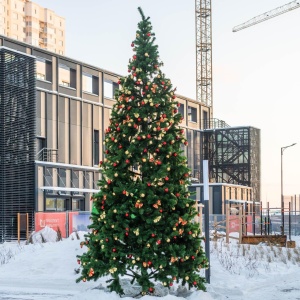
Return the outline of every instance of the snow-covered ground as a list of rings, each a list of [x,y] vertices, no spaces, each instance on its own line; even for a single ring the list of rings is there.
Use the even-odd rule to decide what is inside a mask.
[[[290,249],[260,245],[256,246],[238,245],[235,240],[231,240],[230,244],[226,246],[225,241],[211,242],[211,283],[207,285],[207,292],[194,291],[184,297],[170,294],[164,297],[144,296],[142,300],[170,300],[181,299],[196,300],[227,299],[231,300],[254,299],[272,300],[283,299],[300,300],[300,237],[293,237],[297,245],[296,249]],[[106,277],[96,282],[75,283],[78,276],[75,271],[78,266],[76,256],[86,250],[80,247],[80,242],[74,233],[70,238],[55,243],[56,236],[50,228],[45,228],[43,232],[44,238],[51,242],[43,243],[39,240],[40,234],[35,235],[35,244],[25,245],[25,242],[20,245],[13,243],[5,243],[0,245],[0,299],[44,300],[53,299],[59,300],[63,299],[88,300],[116,300],[121,298],[115,293],[109,293],[98,287],[105,286]],[[132,300],[137,298],[125,297],[124,300]],[[80,236],[84,236],[81,231]]]

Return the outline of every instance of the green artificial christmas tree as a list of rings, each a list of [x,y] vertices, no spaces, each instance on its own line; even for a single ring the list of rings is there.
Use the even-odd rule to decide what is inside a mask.
[[[202,248],[199,224],[192,221],[197,213],[188,190],[190,176],[186,158],[183,154],[182,147],[187,144],[184,134],[184,130],[179,127],[182,118],[177,109],[179,105],[170,81],[161,71],[157,45],[154,44],[155,38],[150,21],[139,8],[142,19],[139,23],[135,39],[132,43],[134,54],[129,63],[128,76],[120,78],[119,83],[121,87],[115,94],[116,103],[113,107],[109,126],[105,136],[106,155],[105,160],[100,162],[103,178],[99,181],[100,191],[93,198],[95,208],[92,213],[91,231],[81,244],[87,246],[87,252],[77,258],[82,268],[81,277],[76,281],[96,280],[100,277],[111,275],[109,288],[122,296],[123,292],[119,277],[128,276],[142,287],[142,294],[151,293],[155,288],[154,282],[158,281],[168,287],[172,286],[174,281],[193,287],[204,290],[204,278],[199,275],[199,269],[207,267],[207,261]]]

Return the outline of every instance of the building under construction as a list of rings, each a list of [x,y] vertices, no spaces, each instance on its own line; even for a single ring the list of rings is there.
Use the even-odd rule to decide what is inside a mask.
[[[253,200],[260,200],[260,130],[256,128],[247,126],[241,127],[230,127],[210,129],[206,129],[202,131],[201,156],[201,160],[208,160],[209,164],[209,177],[211,183],[226,183],[252,187],[252,192]]]

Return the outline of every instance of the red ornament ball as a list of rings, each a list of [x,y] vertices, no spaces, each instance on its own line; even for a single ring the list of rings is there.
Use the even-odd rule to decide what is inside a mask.
[[[150,37],[151,35],[150,31],[149,33],[148,31],[147,36]]]
[[[112,252],[116,252],[116,248],[114,248],[113,247]]]

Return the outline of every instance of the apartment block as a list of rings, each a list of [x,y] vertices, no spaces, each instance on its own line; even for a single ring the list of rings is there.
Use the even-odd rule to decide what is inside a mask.
[[[53,11],[47,8],[44,8],[37,4],[28,0],[0,0],[0,34],[44,49],[50,51],[63,55],[65,54],[65,19],[59,16]]]

